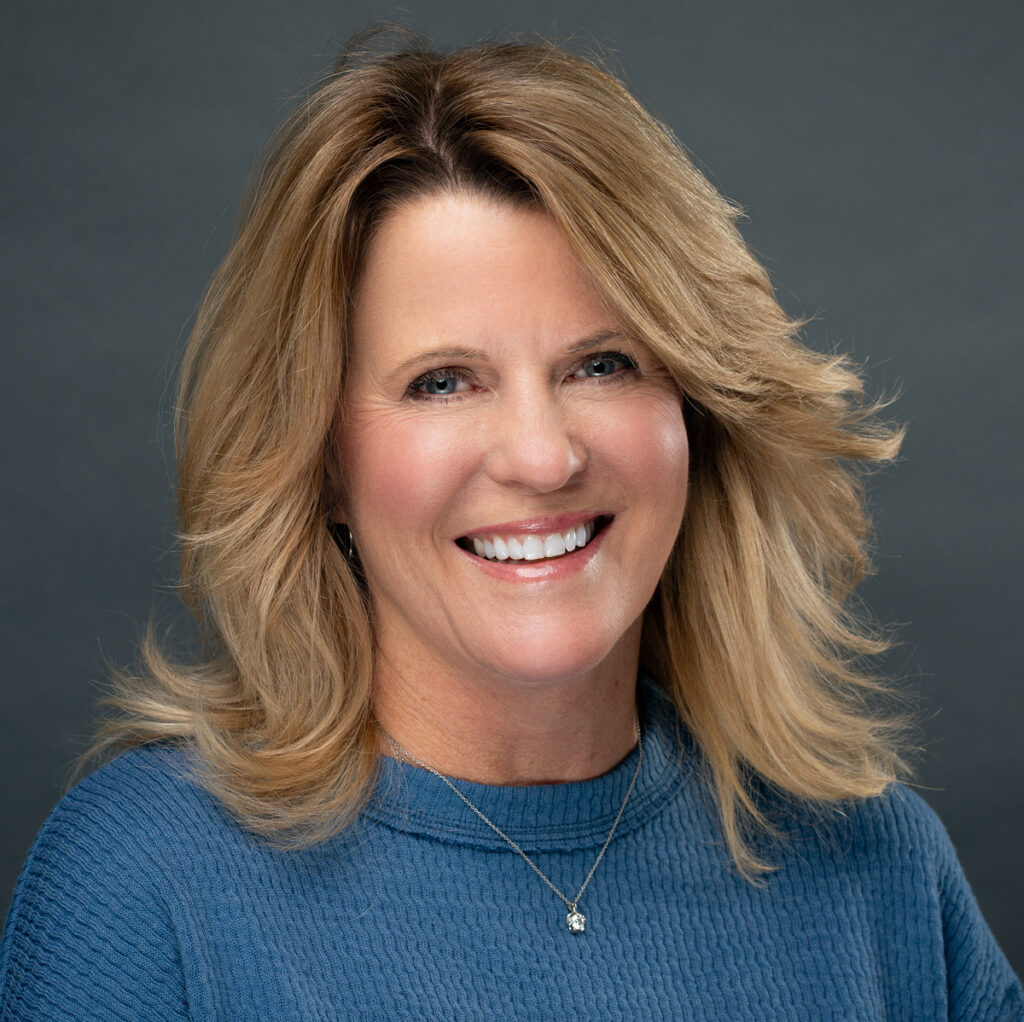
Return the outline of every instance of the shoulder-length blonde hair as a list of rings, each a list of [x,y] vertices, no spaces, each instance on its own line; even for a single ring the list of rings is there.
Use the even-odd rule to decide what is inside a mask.
[[[765,867],[750,840],[769,825],[751,791],[756,777],[800,799],[821,803],[877,794],[902,770],[893,722],[873,708],[878,685],[856,666],[885,645],[843,610],[865,570],[867,532],[858,466],[893,458],[900,439],[863,400],[861,381],[842,358],[817,354],[795,340],[797,326],[778,306],[768,279],[734,227],[737,212],[697,171],[667,127],[647,113],[619,81],[592,63],[546,42],[487,44],[442,56],[407,38],[397,53],[351,44],[335,71],[292,112],[259,167],[236,241],[210,286],[183,361],[177,423],[183,592],[201,627],[204,654],[188,667],[172,662],[147,635],[141,677],[117,676],[111,702],[120,712],[101,729],[95,752],[170,738],[190,739],[201,753],[202,781],[249,829],[296,848],[323,838],[351,821],[372,786],[375,758],[370,706],[374,640],[363,587],[329,533],[331,434],[343,396],[352,287],[375,225],[402,200],[450,189],[471,189],[550,213],[627,328],[658,354],[684,393],[693,455],[686,521],[644,621],[643,663],[672,697],[701,750],[732,858],[748,877]]]

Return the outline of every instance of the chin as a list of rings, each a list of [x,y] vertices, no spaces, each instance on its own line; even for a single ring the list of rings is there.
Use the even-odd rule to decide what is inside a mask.
[[[550,686],[568,682],[618,661],[619,642],[611,646],[606,643],[595,645],[566,642],[563,636],[553,636],[544,640],[529,643],[510,651],[512,655],[497,662],[493,657],[494,647],[488,650],[491,656],[479,658],[482,667],[486,664],[491,675],[530,686]]]

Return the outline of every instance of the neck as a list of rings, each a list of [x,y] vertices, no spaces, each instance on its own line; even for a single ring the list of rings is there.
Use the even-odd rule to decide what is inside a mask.
[[[464,679],[451,672],[435,672],[428,680],[419,672],[395,669],[394,665],[379,660],[375,683],[374,712],[383,729],[412,755],[444,775],[491,785],[526,785],[585,780],[604,774],[624,759],[635,746],[636,656],[627,663],[607,663],[578,677],[553,683],[489,683]],[[395,754],[381,735],[379,750],[386,755]]]

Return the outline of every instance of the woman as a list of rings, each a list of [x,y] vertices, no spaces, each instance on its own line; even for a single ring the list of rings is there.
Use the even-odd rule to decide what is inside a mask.
[[[900,785],[899,724],[874,706],[881,689],[856,664],[884,645],[846,614],[845,601],[864,573],[866,528],[856,466],[892,458],[900,437],[877,421],[851,368],[803,347],[733,225],[734,210],[700,176],[672,138],[615,80],[578,57],[540,45],[488,45],[441,57],[416,47],[382,56],[352,48],[340,68],[293,113],[259,172],[243,225],[199,315],[182,373],[179,468],[184,591],[203,631],[202,652],[190,666],[172,663],[149,641],[143,678],[121,680],[103,747],[133,747],[71,790],[43,828],[18,884],[0,961],[5,1018],[547,1018],[561,1011],[636,1018],[1020,1018],[1022,991],[981,917],[941,825],[919,799]]]

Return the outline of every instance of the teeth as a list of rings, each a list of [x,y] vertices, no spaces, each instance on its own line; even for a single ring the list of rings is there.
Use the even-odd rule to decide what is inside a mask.
[[[548,558],[557,557],[563,555],[566,551],[564,540],[561,535],[554,534],[545,538],[544,543],[544,556]]]
[[[543,540],[539,537],[535,535],[527,535],[524,539],[522,545],[525,560],[536,560],[543,559],[545,555],[545,545]]]
[[[521,536],[493,536],[486,538],[473,537],[472,548],[478,556],[497,561],[518,560],[533,561],[556,558],[583,547],[594,537],[594,520],[562,532],[545,535],[529,534]]]

